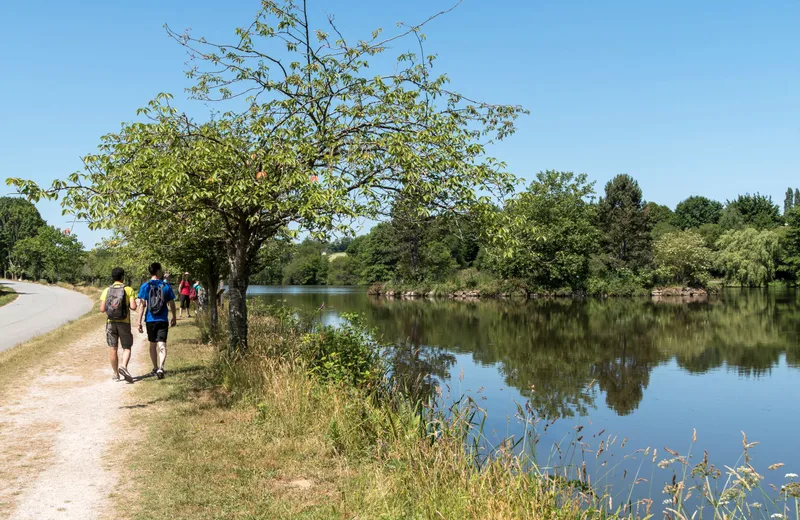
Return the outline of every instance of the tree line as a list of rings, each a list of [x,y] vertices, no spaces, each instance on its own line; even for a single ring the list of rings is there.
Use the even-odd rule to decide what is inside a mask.
[[[388,221],[376,224],[366,235],[329,242],[309,238],[298,244],[273,242],[266,247],[270,252],[269,266],[253,277],[253,284],[360,285],[388,282],[413,286],[447,282],[467,273],[515,281],[528,291],[600,294],[628,294],[661,285],[703,287],[716,278],[728,285],[762,287],[777,281],[795,285],[800,275],[800,190],[788,188],[783,213],[768,195],[747,193],[723,202],[700,196],[690,196],[673,207],[646,201],[636,179],[622,173],[607,183],[599,198],[587,176],[569,172],[541,171],[526,190],[493,209],[497,216],[487,228],[479,215],[432,215],[395,208]],[[502,241],[491,240],[498,236],[508,237]]]

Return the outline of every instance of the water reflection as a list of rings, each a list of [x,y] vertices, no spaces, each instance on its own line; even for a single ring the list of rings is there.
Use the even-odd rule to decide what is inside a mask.
[[[293,305],[317,309],[324,301],[328,321],[342,312],[360,312],[387,340],[398,345],[388,357],[396,374],[409,386],[420,381],[422,392],[430,392],[435,381],[449,380],[457,354],[468,354],[476,364],[496,367],[508,386],[516,388],[542,417],[586,415],[604,395],[605,404],[621,417],[633,413],[643,400],[653,369],[673,359],[687,373],[700,374],[723,366],[745,378],[766,377],[785,352],[787,365],[799,367],[797,292],[791,291],[729,291],[707,302],[659,302],[625,299],[576,301],[561,300],[458,302],[446,300],[424,301],[373,299],[359,290],[340,289],[324,292],[306,289],[274,292],[261,296],[273,301],[282,299]],[[586,392],[593,381],[601,392]]]

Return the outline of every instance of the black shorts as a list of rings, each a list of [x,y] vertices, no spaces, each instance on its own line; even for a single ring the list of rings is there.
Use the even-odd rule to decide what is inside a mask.
[[[189,309],[190,307],[190,296],[188,295],[182,295],[184,294],[180,295],[180,305],[181,309]]]
[[[146,326],[148,341],[152,343],[163,342],[167,341],[169,326],[168,322],[159,321],[157,322],[147,322]]]

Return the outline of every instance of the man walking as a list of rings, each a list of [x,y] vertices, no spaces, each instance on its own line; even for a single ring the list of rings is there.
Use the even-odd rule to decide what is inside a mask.
[[[137,309],[136,299],[132,288],[123,283],[125,272],[121,267],[116,267],[111,272],[113,284],[102,292],[100,299],[100,312],[107,314],[106,334],[107,344],[109,348],[109,359],[113,372],[112,380],[119,381],[121,376],[129,383],[133,383],[133,379],[127,368],[130,359],[133,340],[131,329],[130,313]],[[121,343],[122,351],[122,365],[119,364],[118,347]]]
[[[157,262],[150,264],[148,269],[151,276],[150,280],[140,286],[138,297],[142,303],[144,312],[139,312],[139,333],[143,332],[142,319],[146,316],[146,326],[150,350],[150,356],[154,367],[152,373],[160,379],[165,378],[164,366],[166,358],[166,345],[169,326],[175,326],[177,322],[175,301],[175,295],[170,285],[161,279],[163,274],[161,264]],[[168,306],[172,314],[171,322],[169,321]]]

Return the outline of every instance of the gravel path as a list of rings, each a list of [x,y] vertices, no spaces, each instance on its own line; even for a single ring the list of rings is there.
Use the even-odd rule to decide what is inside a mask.
[[[111,506],[114,493],[130,493],[135,490],[125,488],[126,479],[118,455],[125,446],[125,439],[136,440],[143,433],[132,431],[129,418],[132,410],[130,394],[136,384],[153,384],[148,379],[133,384],[111,381],[111,370],[107,362],[104,328],[100,326],[87,331],[83,338],[69,345],[51,359],[42,361],[42,368],[34,372],[28,383],[9,392],[0,403],[0,518],[45,520],[114,519],[126,517]],[[150,372],[150,363],[145,338],[134,330],[135,341],[130,370],[134,376]]]

